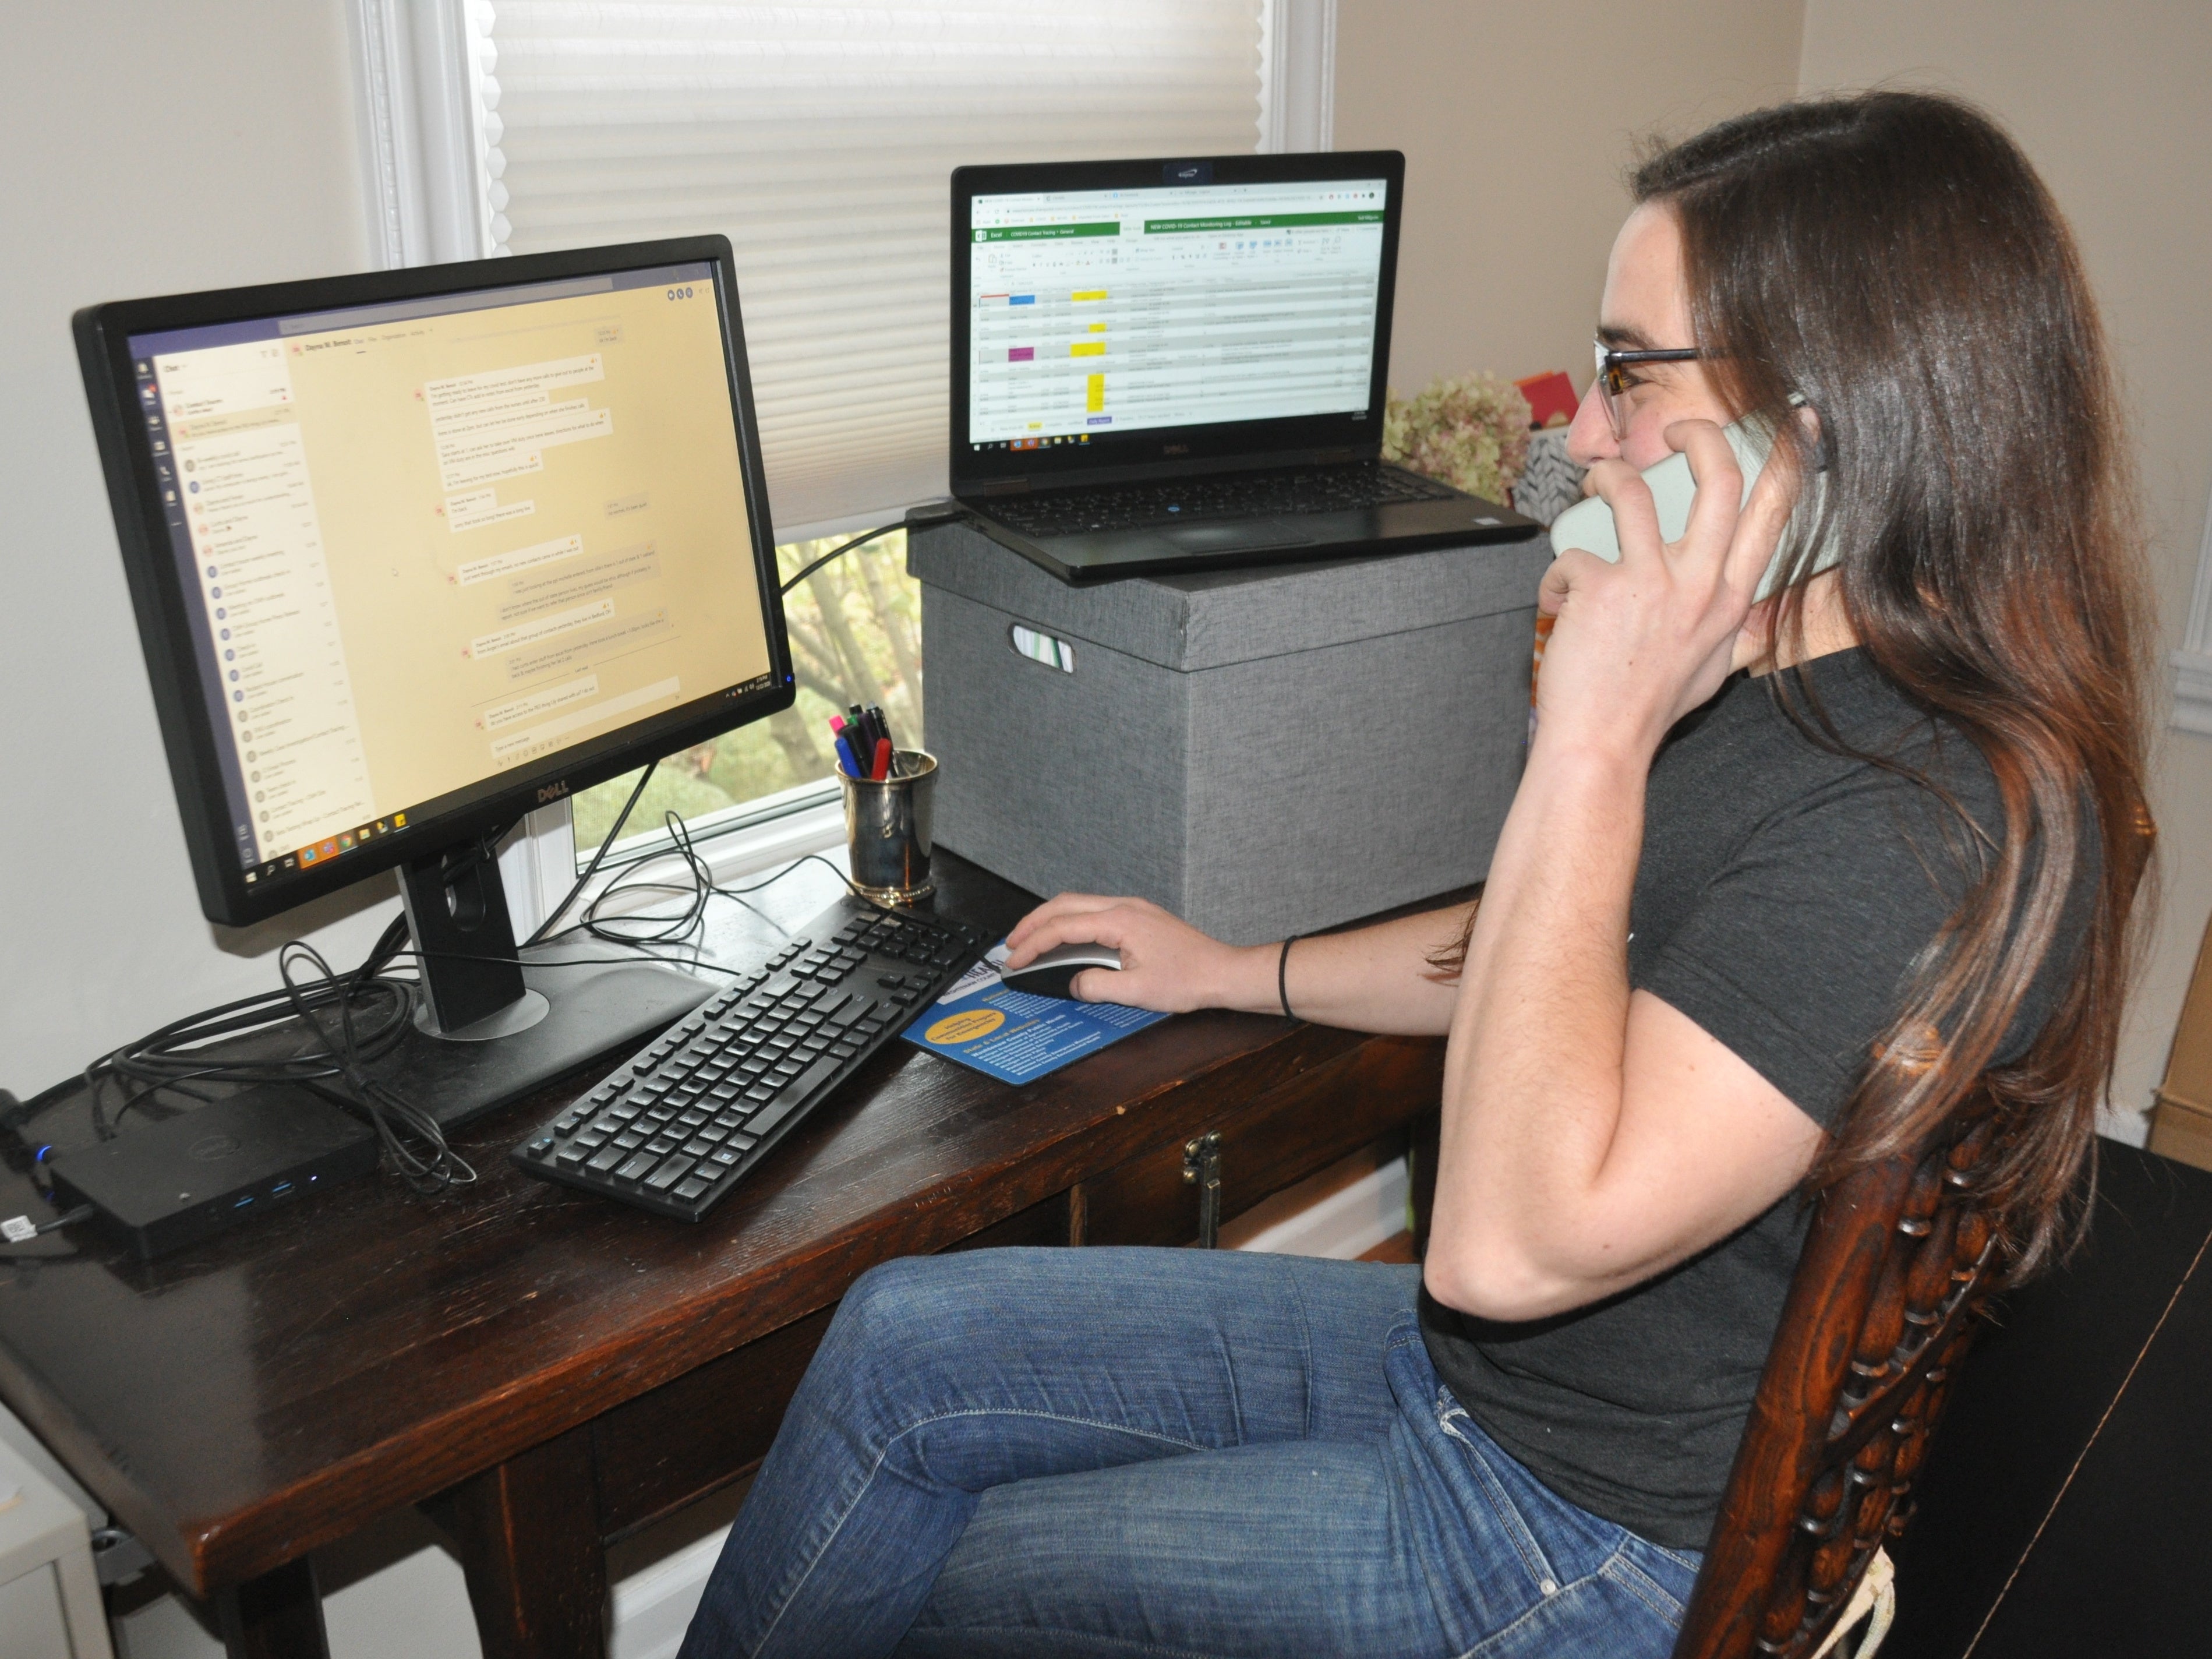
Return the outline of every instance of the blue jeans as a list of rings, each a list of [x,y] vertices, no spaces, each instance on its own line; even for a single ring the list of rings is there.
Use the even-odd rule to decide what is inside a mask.
[[[1437,1380],[1417,1328],[1418,1268],[1229,1252],[1081,1249],[988,1250],[885,1263],[858,1279],[830,1326],[730,1535],[682,1650],[682,1659],[745,1656],[1663,1656],[1670,1651],[1698,1558],[1657,1547],[1553,1495],[1485,1436]]]

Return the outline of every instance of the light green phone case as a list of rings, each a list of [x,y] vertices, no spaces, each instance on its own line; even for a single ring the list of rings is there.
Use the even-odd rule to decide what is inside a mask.
[[[1549,528],[1554,550],[1583,549],[1610,562],[1619,562],[1621,552],[1612,509],[1602,499],[1593,495],[1561,512]],[[1652,491],[1662,539],[1670,544],[1682,538],[1697,489],[1686,455],[1678,451],[1641,474]],[[1765,421],[1750,417],[1722,428],[1742,469],[1744,498],[1747,501],[1771,449],[1772,428]],[[1766,599],[1779,582],[1779,557],[1763,575],[1754,598]],[[1830,568],[1838,562],[1838,551],[1832,544],[1821,547],[1808,574]],[[1823,480],[1815,474],[1811,501],[1803,505],[1804,513],[1817,514]]]

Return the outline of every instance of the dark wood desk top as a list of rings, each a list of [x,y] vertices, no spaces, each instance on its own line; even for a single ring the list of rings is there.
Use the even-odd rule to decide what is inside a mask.
[[[1254,1016],[1209,1013],[1165,1021],[1056,1074],[1017,1089],[902,1044],[811,1119],[761,1170],[697,1226],[661,1219],[522,1176],[503,1158],[523,1128],[589,1076],[475,1125],[456,1139],[482,1180],[448,1197],[419,1200],[380,1173],[149,1267],[101,1243],[68,1260],[0,1266],[0,1393],[183,1584],[200,1595],[266,1572],[402,1504],[416,1502],[833,1302],[865,1267],[901,1255],[938,1250],[1133,1155],[1207,1096],[1231,1106],[1357,1048],[1357,1035]],[[834,896],[833,878],[814,866],[757,896],[757,913],[718,903],[716,945],[805,921]],[[1018,890],[949,855],[941,860],[941,908],[1002,929],[1032,901]],[[33,1200],[22,1177],[0,1171],[0,1214]]]

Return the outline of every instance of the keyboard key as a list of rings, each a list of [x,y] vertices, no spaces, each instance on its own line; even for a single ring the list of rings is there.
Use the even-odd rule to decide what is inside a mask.
[[[639,1181],[661,1161],[662,1153],[651,1151],[641,1151],[635,1153],[613,1172],[616,1179],[626,1182]]]
[[[725,1167],[735,1164],[741,1158],[744,1148],[733,1143],[718,1147],[709,1157],[709,1162]]]
[[[711,1188],[713,1183],[709,1181],[695,1176],[685,1180],[676,1188],[674,1195],[680,1200],[691,1201],[705,1195]]]
[[[696,1159],[680,1154],[667,1158],[645,1179],[644,1185],[650,1191],[665,1192],[673,1186],[695,1166]]]
[[[631,1149],[617,1143],[604,1148],[588,1160],[585,1167],[595,1172],[605,1174],[611,1171],[629,1157]]]

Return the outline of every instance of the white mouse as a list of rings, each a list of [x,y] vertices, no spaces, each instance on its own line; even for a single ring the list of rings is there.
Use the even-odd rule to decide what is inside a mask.
[[[1119,951],[1100,944],[1067,944],[1046,951],[1019,970],[1001,970],[1002,981],[1010,988],[1024,993],[1068,1000],[1074,975],[1090,968],[1118,971],[1122,964]]]

